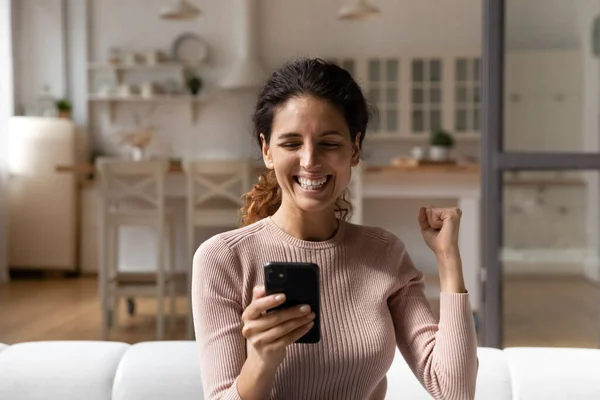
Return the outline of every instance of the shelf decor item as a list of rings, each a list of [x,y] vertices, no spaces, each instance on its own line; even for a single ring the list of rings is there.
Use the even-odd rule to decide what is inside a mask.
[[[72,106],[70,101],[66,99],[61,99],[56,102],[56,106],[58,113],[58,117],[60,118],[71,119],[71,114]]]
[[[452,135],[446,131],[440,129],[432,132],[430,140],[429,158],[433,161],[447,161],[450,157],[450,152],[454,145],[454,139]]]
[[[121,144],[129,146],[130,150],[130,158],[134,161],[140,161],[146,159],[146,150],[154,136],[154,127],[150,126],[146,126],[135,130],[124,133],[121,140]]]
[[[171,47],[171,58],[176,61],[188,66],[198,66],[207,61],[208,55],[208,43],[196,34],[187,32],[180,35],[175,39]]]
[[[202,87],[203,82],[201,78],[196,75],[192,75],[187,81],[187,86],[191,94],[194,96],[198,95]]]
[[[120,49],[113,47],[112,46],[109,50],[108,55],[108,63],[109,65],[114,67],[118,66],[121,62],[121,57],[122,57]]]

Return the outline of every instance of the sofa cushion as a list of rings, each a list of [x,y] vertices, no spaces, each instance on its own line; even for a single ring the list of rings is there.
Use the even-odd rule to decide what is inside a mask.
[[[487,400],[508,400],[512,399],[512,391],[510,370],[505,358],[503,351],[498,349],[480,347],[478,350],[479,367],[476,385],[476,399]]]
[[[494,348],[480,348],[478,350],[479,368],[476,386],[476,399],[487,400],[511,400],[511,379],[508,366],[506,362],[502,351]],[[387,374],[388,384],[386,396],[386,400],[403,399],[430,400],[431,396],[426,391],[418,381],[408,366],[404,361],[403,357],[397,348],[393,364]]]
[[[518,399],[527,399],[531,398],[548,400],[557,399],[574,399],[583,400],[600,399],[600,349],[568,348],[524,348],[508,348],[503,350],[511,372],[513,383],[513,398]]]
[[[113,381],[119,362],[129,345],[124,343],[114,342],[63,341],[47,341],[43,342],[28,342],[12,345],[0,352],[0,399],[25,400],[59,399],[64,400],[105,400],[110,398]]]
[[[199,358],[196,342],[192,341],[160,341],[156,342],[144,342],[133,345],[124,355],[116,374],[113,391],[113,400],[146,400],[175,398],[179,400],[200,400],[204,398],[201,380]]]

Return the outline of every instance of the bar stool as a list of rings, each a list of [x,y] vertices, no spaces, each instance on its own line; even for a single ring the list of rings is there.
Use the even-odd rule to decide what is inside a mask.
[[[175,242],[175,233],[174,218],[165,209],[165,179],[169,166],[168,160],[138,161],[131,161],[113,158],[98,158],[96,164],[100,181],[99,287],[101,301],[102,323],[102,339],[107,340],[109,331],[117,321],[118,301],[121,297],[132,298],[137,296],[144,297],[157,297],[156,338],[160,340],[164,335],[164,308],[165,286],[169,284],[172,317],[175,310],[174,256]],[[119,271],[118,260],[118,235],[119,229],[126,226],[139,226],[152,228],[156,233],[156,271],[146,272],[127,272]]]
[[[363,209],[364,197],[363,182],[364,170],[365,166],[362,160],[357,167],[352,168],[352,173],[350,182],[348,186],[349,194],[349,200],[352,204],[353,210],[350,221],[355,224],[363,224]]]
[[[230,227],[234,228],[239,226],[239,211],[243,203],[242,197],[251,187],[252,161],[246,159],[220,160],[206,160],[188,161],[183,163],[183,168],[186,175],[186,182],[187,194],[186,198],[187,208],[187,232],[188,288],[191,288],[192,260],[196,248],[195,231],[196,227]],[[190,305],[187,323],[188,335],[193,339],[193,327],[191,309]]]

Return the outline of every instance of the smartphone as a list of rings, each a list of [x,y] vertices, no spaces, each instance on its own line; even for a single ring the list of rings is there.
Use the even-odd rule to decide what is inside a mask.
[[[264,274],[265,290],[267,295],[278,293],[284,293],[286,296],[286,301],[282,304],[270,310],[271,311],[278,309],[286,308],[303,304],[307,304],[311,307],[311,311],[315,313],[314,324],[310,330],[295,343],[318,343],[320,340],[320,289],[319,268],[317,264],[311,263],[289,262],[269,262],[264,265]]]

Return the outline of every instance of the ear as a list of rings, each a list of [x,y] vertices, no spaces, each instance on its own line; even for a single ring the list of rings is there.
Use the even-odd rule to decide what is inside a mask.
[[[360,160],[361,149],[360,148],[360,143],[361,133],[359,132],[356,136],[353,144],[352,145],[352,149],[353,147],[351,166],[355,167],[359,164]]]
[[[273,165],[272,156],[269,145],[266,140],[263,134],[261,132],[260,137],[262,145],[262,154],[265,165],[268,169],[273,169]]]

